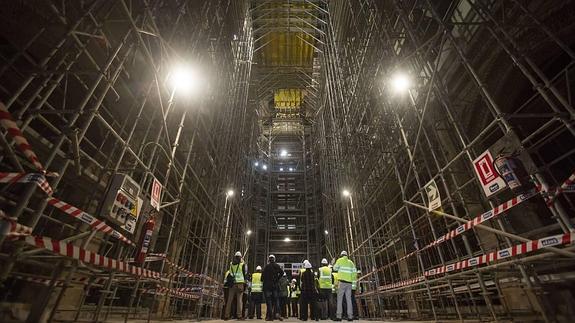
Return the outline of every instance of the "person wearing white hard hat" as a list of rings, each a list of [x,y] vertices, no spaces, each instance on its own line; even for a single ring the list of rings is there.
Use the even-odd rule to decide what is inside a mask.
[[[349,259],[346,251],[342,251],[339,258],[336,262],[332,269],[335,272],[337,272],[338,283],[337,296],[337,308],[335,321],[341,321],[343,312],[343,302],[344,296],[346,301],[347,319],[349,321],[353,321],[352,289],[352,283],[355,279],[356,269],[355,264]]]
[[[322,320],[325,320],[329,318],[334,318],[334,313],[332,291],[333,284],[332,279],[332,269],[328,265],[328,261],[325,257],[321,262],[322,266],[319,269],[320,278],[319,276],[319,291],[320,295],[318,307],[320,308],[321,316],[320,314]]]
[[[283,319],[280,315],[280,303],[279,305],[280,297],[279,292],[278,283],[280,279],[283,275],[283,271],[279,265],[275,261],[275,256],[271,254],[268,258],[268,264],[264,268],[262,274],[263,289],[264,295],[266,302],[266,321],[273,321],[274,318],[283,321]]]
[[[283,276],[280,279],[278,283],[279,294],[280,298],[280,313],[281,317],[286,318],[287,318],[287,313],[286,306],[288,302],[289,292],[289,282],[286,274],[284,270]]]
[[[290,294],[291,310],[290,317],[298,317],[299,313],[298,312],[298,307],[300,292],[300,290],[297,283],[297,279],[293,278],[290,284]]]
[[[232,305],[235,299],[236,303],[236,313],[238,319],[243,319],[242,310],[242,298],[248,275],[247,267],[243,261],[241,252],[237,251],[234,256],[229,268],[229,273],[226,278],[226,284],[229,288],[228,299],[226,303],[226,307],[224,319],[229,319],[231,316]]]
[[[253,320],[254,316],[254,312],[255,312],[257,319],[262,319],[261,308],[261,304],[263,300],[263,294],[262,271],[262,267],[258,265],[255,271],[252,275],[251,291],[250,300],[250,304],[248,317]]]
[[[319,317],[316,312],[316,303],[318,295],[318,291],[316,285],[315,277],[314,273],[312,269],[312,264],[306,260],[303,265],[305,270],[302,274],[300,280],[301,287],[300,306],[300,320],[305,321],[308,319],[308,307],[310,307],[311,317],[312,319],[319,320]]]

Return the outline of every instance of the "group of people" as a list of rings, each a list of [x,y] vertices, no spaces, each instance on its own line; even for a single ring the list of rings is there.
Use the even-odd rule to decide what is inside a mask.
[[[351,321],[359,316],[355,296],[358,285],[357,277],[359,273],[354,263],[349,259],[346,251],[342,251],[336,262],[331,266],[325,258],[321,261],[321,267],[316,271],[308,260],[304,260],[298,279],[294,278],[289,282],[286,273],[277,263],[274,255],[268,256],[268,263],[263,267],[257,266],[254,273],[250,274],[240,252],[236,252],[228,270],[225,275],[224,286],[224,297],[223,320],[229,320],[234,313],[236,319],[243,320],[247,317],[251,319],[255,318],[262,319],[261,303],[266,302],[266,321],[281,320],[288,317],[297,317],[305,322],[308,318],[315,321],[329,319],[336,321],[341,321],[345,311],[347,320]]]

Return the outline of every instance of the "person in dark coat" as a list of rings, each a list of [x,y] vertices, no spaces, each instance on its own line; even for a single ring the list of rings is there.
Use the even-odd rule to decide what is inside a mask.
[[[283,275],[283,271],[279,265],[275,261],[275,255],[270,255],[268,259],[268,264],[264,268],[262,274],[263,289],[266,302],[266,321],[271,321],[275,318],[284,321],[280,315],[280,294],[278,282]]]
[[[320,319],[317,313],[316,305],[318,296],[318,289],[317,289],[315,276],[313,271],[311,263],[309,261],[305,261],[304,264],[305,271],[301,274],[301,279],[300,312],[300,320],[307,321],[308,317],[308,305],[311,309],[311,317],[317,321]]]
[[[280,296],[280,307],[281,311],[280,315],[284,318],[287,318],[287,310],[286,306],[288,306],[289,288],[289,282],[287,279],[286,273],[284,272],[278,283],[279,292]]]

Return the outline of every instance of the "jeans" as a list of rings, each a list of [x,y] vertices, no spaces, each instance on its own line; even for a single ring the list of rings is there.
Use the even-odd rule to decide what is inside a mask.
[[[280,316],[279,291],[275,290],[266,290],[264,291],[266,302],[266,319],[272,319]]]
[[[244,287],[244,284],[234,284],[229,290],[228,298],[226,304],[225,318],[229,319],[231,315],[232,305],[235,298],[236,303],[236,307],[237,317],[240,318],[242,317],[242,299]]]
[[[329,318],[332,319],[334,318],[334,310],[332,294],[332,290],[330,289],[320,289],[320,297],[319,302],[320,302],[318,307],[322,310],[321,311],[320,319],[325,320]]]
[[[317,294],[313,293],[302,293],[300,296],[301,307],[300,312],[300,319],[304,321],[308,319],[308,305],[311,309],[311,319],[314,320],[318,320],[317,307],[316,309]]]
[[[261,319],[262,314],[261,313],[261,308],[262,298],[263,296],[261,292],[252,292],[250,302],[249,313],[248,315],[250,319],[254,317],[254,312],[255,312],[257,319]]]
[[[346,307],[348,319],[353,319],[352,293],[352,284],[344,281],[340,281],[337,292],[337,311],[336,315],[338,319],[342,319],[343,305],[343,299],[345,296],[346,302]]]

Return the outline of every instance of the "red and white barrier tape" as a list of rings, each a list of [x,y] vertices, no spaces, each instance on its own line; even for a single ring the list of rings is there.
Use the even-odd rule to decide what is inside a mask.
[[[135,244],[119,232],[115,230],[104,222],[85,212],[65,202],[53,197],[49,197],[47,200],[49,204],[67,214],[89,225],[96,230],[112,236],[130,245],[134,246]]]
[[[126,273],[143,277],[154,278],[160,278],[161,273],[139,267],[133,266],[125,262],[109,258],[76,246],[70,243],[54,240],[46,237],[32,236],[25,237],[25,242],[33,246],[46,249],[55,253],[97,266],[107,268]]]
[[[169,295],[177,298],[188,299],[198,299],[199,297],[198,295],[186,293],[178,290],[179,289],[171,289],[157,285],[156,288],[152,289],[148,289],[143,292],[145,293],[161,295],[169,294]]]
[[[109,278],[99,278],[92,281],[89,277],[73,277],[69,283],[75,283],[83,285],[103,285]],[[26,276],[15,275],[10,276],[16,279],[27,281],[45,285],[50,285],[52,279],[46,278],[38,278]],[[64,281],[59,279],[55,284],[55,286],[64,286]]]
[[[571,244],[575,242],[575,232],[566,233],[547,237],[526,242],[507,248],[495,251],[475,257],[466,259],[461,261],[444,266],[441,266],[425,271],[424,275],[410,279],[378,287],[379,290],[385,290],[417,284],[429,277],[457,270],[464,270],[471,267],[491,263],[499,260],[516,257],[520,255],[555,246],[562,245]]]
[[[30,144],[24,136],[4,104],[5,103],[0,102],[0,124],[15,141],[16,145],[19,149],[27,158],[34,166],[38,170],[44,172],[45,170],[43,166],[40,162],[37,156],[31,148]]]
[[[536,188],[526,193],[521,194],[503,203],[488,211],[487,211],[452,230],[420,249],[414,251],[400,258],[365,275],[360,278],[360,280],[369,276],[377,272],[389,267],[415,255],[419,252],[423,251],[447,241],[455,237],[488,220],[493,219],[525,201],[534,196],[539,192]]]
[[[0,173],[0,183],[28,183],[32,182],[37,184],[47,195],[50,195],[54,192],[43,174],[39,173]]]
[[[571,188],[575,182],[575,172],[574,172],[558,187],[555,189],[546,189],[548,188],[541,186],[543,185],[538,185],[538,188],[542,190],[542,192],[547,193],[544,196],[546,203],[548,207],[552,207],[557,197],[565,191],[567,190],[571,191],[572,189]]]
[[[152,253],[147,257],[157,257],[161,258],[166,261],[166,263],[174,270],[179,272],[171,273],[173,274],[169,274],[165,277],[195,277],[204,278],[209,281],[211,281],[217,283],[214,279],[208,276],[202,274],[194,273],[181,266],[177,265],[167,258],[167,255],[163,253]]]
[[[31,235],[32,231],[32,228],[19,224],[15,218],[8,217],[1,209],[0,211],[0,236],[5,236],[10,238],[14,238]]]

